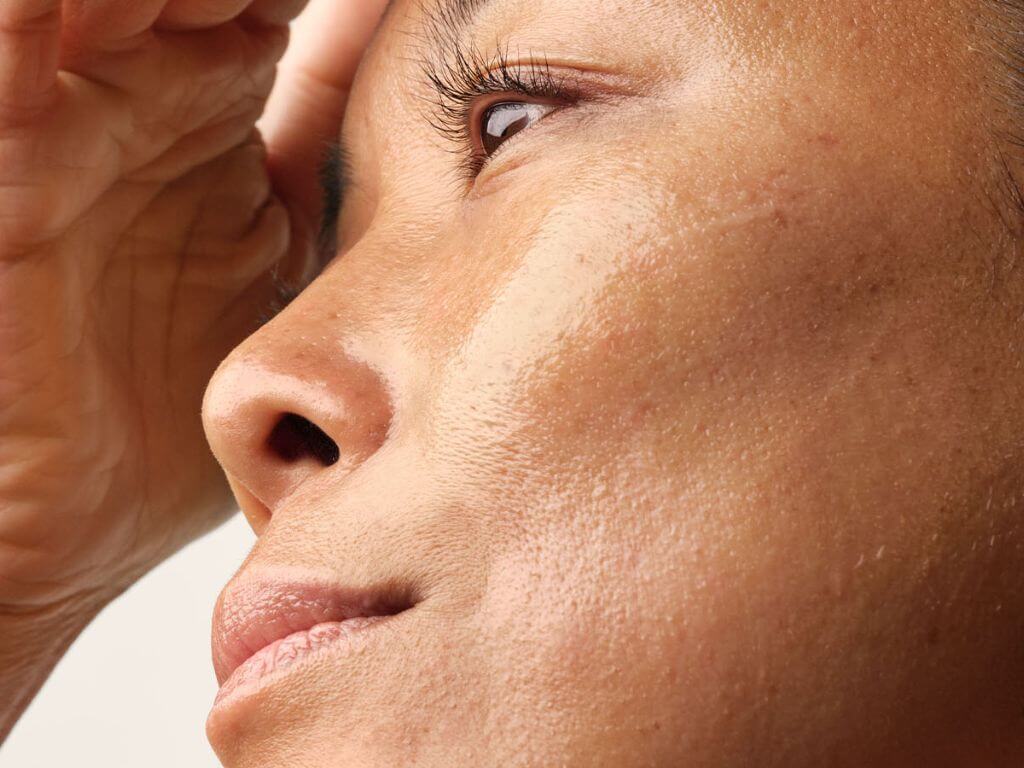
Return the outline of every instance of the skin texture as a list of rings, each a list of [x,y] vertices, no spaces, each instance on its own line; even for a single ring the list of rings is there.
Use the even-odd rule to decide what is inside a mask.
[[[1021,529],[1022,299],[1008,214],[997,193],[1005,184],[988,88],[996,63],[982,37],[987,17],[973,2],[622,2],[615,0],[512,0],[490,4],[465,39],[573,67],[612,95],[558,111],[514,139],[471,182],[459,175],[459,149],[431,128],[423,15],[434,3],[395,2],[359,73],[343,128],[354,179],[339,227],[341,254],[302,297],[229,356],[206,391],[207,435],[260,539],[238,578],[297,569],[356,587],[390,580],[415,587],[419,603],[348,657],[320,655],[209,720],[210,741],[228,768],[360,766],[869,766],[1002,767],[1024,762],[1024,542]],[[266,442],[285,413],[302,414],[338,443],[340,462],[287,461]]]
[[[0,5],[0,670],[0,740],[74,637],[103,606],[158,562],[227,517],[234,508],[224,478],[206,444],[199,414],[203,392],[214,369],[278,298],[278,283],[304,284],[318,267],[313,242],[319,205],[315,201],[315,166],[322,142],[336,133],[351,77],[383,3],[320,3],[315,11],[323,23],[326,8],[344,30],[330,45],[304,46],[283,70],[283,88],[267,116],[267,141],[254,130],[275,79],[275,66],[288,44],[288,24],[307,4],[300,0],[5,0]]]

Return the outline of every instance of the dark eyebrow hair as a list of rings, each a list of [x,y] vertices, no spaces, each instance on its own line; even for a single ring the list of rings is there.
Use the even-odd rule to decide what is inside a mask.
[[[318,180],[323,193],[317,247],[320,263],[325,264],[334,256],[337,249],[337,228],[346,193],[351,185],[350,154],[340,138],[326,144],[319,169]]]
[[[490,4],[496,0],[435,0],[419,0],[420,7],[436,42],[443,42],[447,39],[457,39],[460,35],[471,23],[484,7]],[[390,0],[385,10],[385,15],[391,12],[399,0]],[[442,35],[436,34],[443,29],[446,34]]]
[[[439,0],[438,5],[432,12],[428,12],[428,17],[433,17],[435,24],[445,28],[451,39],[458,39],[471,24],[484,7],[494,2],[496,0]]]
[[[457,19],[462,23],[468,23],[482,9],[481,8],[494,0],[440,0],[439,11],[448,17]]]
[[[317,239],[315,245],[319,268],[317,274],[335,257],[338,248],[337,235],[338,222],[346,190],[350,187],[351,176],[348,152],[339,138],[324,143],[317,175],[322,194]],[[267,324],[291,304],[305,288],[307,284],[296,284],[282,278],[276,266],[271,271],[271,281],[274,295],[258,315],[255,330]]]
[[[439,0],[440,9],[444,12],[449,13],[453,13],[465,17],[467,20],[475,14],[479,7],[491,1],[492,0]],[[389,0],[385,13],[389,12],[396,4],[397,0]]]

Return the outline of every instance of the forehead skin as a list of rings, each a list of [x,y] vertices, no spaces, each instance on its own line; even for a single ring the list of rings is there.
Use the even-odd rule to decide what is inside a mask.
[[[356,670],[322,661],[233,720],[211,723],[211,739],[227,765],[617,766],[953,768],[1020,764],[1024,563],[1021,534],[1021,287],[1007,265],[985,88],[993,65],[977,7],[961,2],[637,2],[633,0],[513,0],[491,3],[464,37],[486,52],[495,47],[614,77],[619,97],[557,113],[523,134],[470,185],[458,176],[455,149],[428,124],[430,93],[422,79],[429,2],[397,1],[358,76],[343,133],[353,155],[353,187],[339,227],[343,251],[319,281],[227,362],[318,380],[345,381],[334,349],[361,360],[386,382],[394,410],[388,444],[357,469],[308,482],[283,502],[248,565],[318,565],[348,584],[411,573],[427,596],[407,634],[362,656]]]

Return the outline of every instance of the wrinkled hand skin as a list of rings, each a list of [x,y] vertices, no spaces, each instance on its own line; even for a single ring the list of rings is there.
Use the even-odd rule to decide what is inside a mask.
[[[228,488],[204,441],[199,414],[202,393],[214,368],[256,325],[275,297],[280,282],[299,283],[308,278],[314,257],[294,234],[287,207],[271,191],[265,150],[254,128],[273,83],[276,63],[288,44],[288,24],[305,2],[277,0],[64,0],[1,0],[0,5],[0,617],[50,616],[65,635],[81,628],[69,614],[90,615],[168,554],[223,520],[232,509]]]

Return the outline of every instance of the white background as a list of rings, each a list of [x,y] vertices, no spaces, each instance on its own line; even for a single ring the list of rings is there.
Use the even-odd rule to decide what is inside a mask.
[[[204,723],[217,689],[210,659],[210,618],[217,594],[244,559],[255,538],[240,515],[210,535],[187,548],[155,570],[104,611],[82,635],[67,654],[0,751],[1,768],[220,768],[205,738]]]

